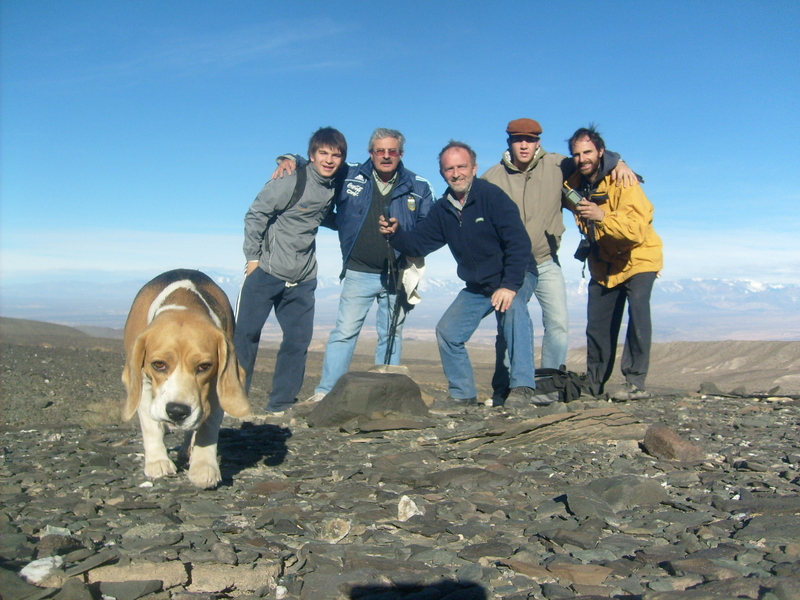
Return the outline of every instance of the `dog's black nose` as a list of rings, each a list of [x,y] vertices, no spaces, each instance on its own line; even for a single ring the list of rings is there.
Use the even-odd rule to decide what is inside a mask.
[[[171,421],[175,423],[179,423],[186,419],[191,414],[191,408],[184,404],[171,402],[166,404],[166,412]]]

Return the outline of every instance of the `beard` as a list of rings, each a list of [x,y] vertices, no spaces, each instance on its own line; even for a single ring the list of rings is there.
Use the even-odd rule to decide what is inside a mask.
[[[449,185],[452,191],[461,194],[468,192],[472,184],[473,178],[464,177],[459,179],[456,181],[450,181]]]
[[[593,179],[597,173],[599,169],[600,165],[600,160],[596,161],[588,161],[580,164],[578,168],[582,175],[588,179]]]

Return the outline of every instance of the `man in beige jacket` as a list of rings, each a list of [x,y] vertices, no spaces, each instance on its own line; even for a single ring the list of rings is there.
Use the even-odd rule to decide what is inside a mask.
[[[541,125],[533,119],[521,118],[510,121],[506,129],[508,149],[503,155],[500,162],[485,172],[482,178],[500,187],[517,205],[532,246],[532,254],[525,283],[518,293],[524,295],[527,303],[534,294],[541,307],[544,330],[540,367],[557,369],[566,364],[569,336],[566,285],[557,254],[565,228],[562,216],[562,183],[575,169],[573,161],[564,155],[546,152],[540,145]],[[607,164],[615,166],[613,177],[625,186],[638,184],[636,176],[615,153],[606,152]],[[499,340],[497,369],[493,383],[496,396],[504,387],[504,370],[502,363],[503,342]]]

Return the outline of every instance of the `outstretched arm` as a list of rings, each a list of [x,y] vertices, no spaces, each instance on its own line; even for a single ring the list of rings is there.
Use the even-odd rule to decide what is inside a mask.
[[[303,166],[307,161],[298,155],[290,154],[285,154],[277,157],[278,166],[273,172],[270,179],[273,180],[284,177],[284,175],[291,175],[298,166]]]
[[[610,172],[611,179],[615,182],[617,186],[621,186],[625,188],[639,184],[639,179],[635,172],[632,171],[625,162],[620,159],[615,168]]]
[[[379,230],[382,234],[387,236],[391,245],[396,250],[408,256],[423,257],[441,248],[446,242],[440,224],[432,212],[411,231],[405,231],[399,225],[397,219],[391,218],[387,221],[384,215],[378,221]]]
[[[631,170],[618,153],[606,149],[604,157],[605,162],[610,168],[613,164],[613,168],[610,173],[612,180],[615,181],[617,186],[621,186],[625,188],[637,185],[644,180],[640,176]],[[563,157],[560,165],[564,180],[568,180],[575,171],[575,165],[572,157]]]
[[[296,168],[296,163],[292,160],[287,158],[282,161],[279,164],[273,172],[270,179],[274,180],[278,178],[282,178],[286,175],[290,175]]]

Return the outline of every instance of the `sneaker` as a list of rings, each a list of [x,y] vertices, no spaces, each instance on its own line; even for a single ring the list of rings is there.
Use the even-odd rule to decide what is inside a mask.
[[[275,419],[281,419],[287,417],[291,412],[291,408],[283,408],[275,410],[267,408],[264,413],[260,417],[262,421],[271,422]]]
[[[652,397],[651,393],[638,387],[630,382],[625,382],[620,390],[613,394],[611,398],[613,401],[620,402],[631,400],[647,399]]]
[[[512,388],[505,402],[504,406],[511,408],[522,408],[529,407],[533,404],[535,396],[535,391],[533,388],[520,386],[522,387],[518,387]]]
[[[310,397],[305,401],[308,403],[317,403],[324,399],[327,394],[323,392],[316,392]]]

